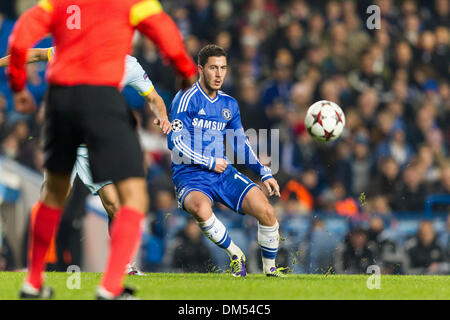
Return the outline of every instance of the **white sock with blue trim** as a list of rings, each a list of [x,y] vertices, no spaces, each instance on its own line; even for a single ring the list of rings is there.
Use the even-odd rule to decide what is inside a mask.
[[[263,273],[269,273],[271,268],[275,267],[275,259],[278,251],[279,243],[279,225],[277,221],[274,226],[265,226],[258,224],[258,243],[261,249],[262,260],[263,264]]]
[[[202,222],[198,222],[198,224],[201,229],[202,233],[206,235],[210,240],[218,246],[223,249],[228,253],[231,259],[235,254],[239,259],[243,254],[242,250],[234,244],[230,237],[226,228],[224,225],[213,213],[211,217],[206,221]]]

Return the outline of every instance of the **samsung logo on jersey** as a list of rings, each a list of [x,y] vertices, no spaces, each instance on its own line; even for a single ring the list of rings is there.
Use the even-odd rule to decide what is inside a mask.
[[[207,120],[202,119],[194,118],[192,122],[192,125],[196,127],[199,127],[205,129],[219,130],[220,131],[224,130],[226,126],[226,123],[222,122]]]

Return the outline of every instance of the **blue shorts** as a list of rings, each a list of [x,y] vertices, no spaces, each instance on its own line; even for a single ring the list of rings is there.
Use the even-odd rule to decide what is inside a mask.
[[[193,191],[198,191],[203,193],[210,199],[212,204],[217,201],[223,204],[229,208],[241,214],[243,214],[241,210],[243,200],[250,189],[253,187],[261,188],[251,180],[236,169],[231,165],[229,165],[221,175],[211,171],[204,171],[198,172],[194,175],[187,175],[181,179],[175,179],[179,182],[174,181],[177,195],[178,207],[184,209],[184,200],[189,193]]]

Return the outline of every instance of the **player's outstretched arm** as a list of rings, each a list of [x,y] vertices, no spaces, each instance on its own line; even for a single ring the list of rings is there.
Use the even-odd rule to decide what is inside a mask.
[[[43,61],[48,61],[48,51],[51,49],[49,48],[45,49],[32,49],[28,50],[26,62],[28,64]],[[10,55],[7,55],[7,56],[0,58],[0,67],[5,67],[9,66],[10,60]]]
[[[42,49],[36,48],[38,49],[32,49],[28,50],[26,63],[28,64],[33,63],[44,61],[48,61],[49,59],[49,50],[51,50],[51,48],[46,48]]]
[[[10,56],[9,55],[1,58],[0,59],[0,67],[5,67],[9,65],[10,60]]]
[[[53,6],[50,0],[41,0],[38,4],[24,13],[18,20],[15,25],[12,33],[9,38],[9,43],[8,52],[11,56],[9,60],[9,65],[7,71],[9,84],[13,92],[19,92],[25,89],[26,82],[26,70],[24,65],[27,59],[28,49],[40,39],[50,32],[50,28],[53,12]]]
[[[164,134],[168,134],[171,130],[171,125],[168,119],[166,108],[164,101],[154,88],[150,93],[144,96],[144,98],[148,104],[151,111],[152,111],[156,118],[154,121],[154,124],[159,126]]]

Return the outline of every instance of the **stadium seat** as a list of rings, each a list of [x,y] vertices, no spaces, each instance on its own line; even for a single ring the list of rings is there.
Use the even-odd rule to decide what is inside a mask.
[[[414,236],[418,229],[419,225],[419,220],[417,219],[399,219],[393,226],[391,225],[392,234],[395,236],[395,240],[401,243],[402,243],[409,238],[413,236]]]
[[[343,238],[348,231],[349,230],[349,226],[347,220],[344,218],[339,218],[335,217],[337,218],[326,218],[324,219],[325,223],[325,230],[340,239]]]
[[[234,228],[232,229],[228,229],[229,234],[234,243],[241,248],[241,249],[244,253],[248,252],[250,243],[253,237],[249,237],[248,233],[245,232],[245,230]],[[256,234],[253,234],[254,238],[256,238]]]
[[[165,242],[172,240],[180,230],[182,230],[186,223],[187,218],[187,213],[183,215],[179,213],[174,213],[166,218],[166,227],[165,229],[166,231],[164,239]]]
[[[312,233],[308,248],[308,252],[306,261],[305,266],[306,272],[315,274],[320,273],[325,273],[333,266],[334,262],[334,257],[335,251],[339,244],[340,240],[340,236],[324,231],[320,231]]]
[[[281,234],[285,237],[289,237],[292,241],[297,242],[301,242],[307,233],[310,227],[311,223],[309,216],[294,216],[288,217],[283,219],[281,229]]]
[[[143,250],[144,248],[144,253],[143,255],[146,263],[151,263],[156,264],[161,263],[164,255],[164,244],[161,239],[160,239],[149,234],[144,234],[142,242]]]
[[[229,268],[228,267],[230,261],[228,255],[224,250],[220,248],[211,241],[210,241],[205,237],[204,236],[204,241],[210,250],[211,255],[213,260],[213,263],[217,269],[217,271],[224,271]]]

